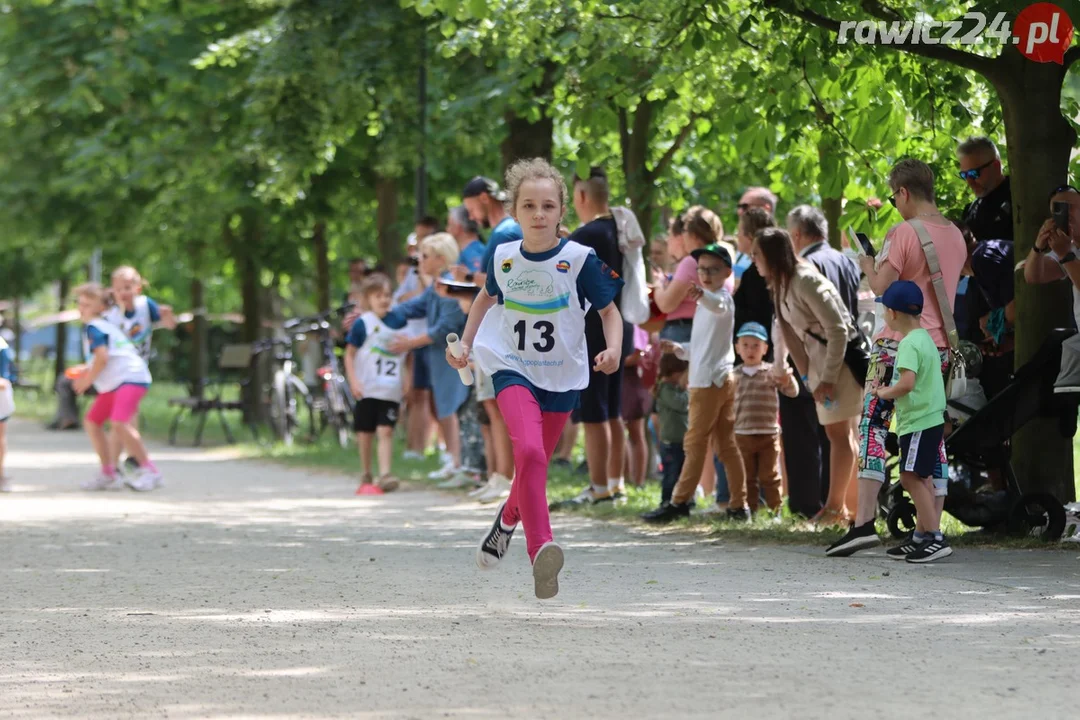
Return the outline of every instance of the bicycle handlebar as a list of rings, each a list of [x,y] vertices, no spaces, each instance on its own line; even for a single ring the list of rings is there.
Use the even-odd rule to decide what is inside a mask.
[[[336,308],[331,309],[315,315],[295,318],[286,321],[283,325],[284,329],[288,331],[302,325],[307,325],[310,330],[318,330],[325,329],[323,325],[332,315],[344,315],[355,307],[355,303],[351,302]]]

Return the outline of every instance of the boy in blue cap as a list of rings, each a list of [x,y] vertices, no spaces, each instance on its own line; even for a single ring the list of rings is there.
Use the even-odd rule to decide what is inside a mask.
[[[778,389],[788,397],[798,396],[798,389],[793,372],[781,367],[774,373],[773,364],[762,361],[768,350],[769,331],[758,322],[745,322],[736,333],[735,349],[743,363],[734,369],[736,380],[735,411],[735,438],[745,465],[745,484],[737,488],[734,482],[729,482],[730,499],[727,516],[733,519],[748,519],[758,508],[760,492],[764,489],[766,505],[774,512],[779,512],[782,504],[782,480],[779,466],[780,438]]]
[[[944,415],[946,408],[946,396],[939,351],[929,333],[921,327],[920,318],[923,308],[923,295],[918,285],[909,281],[896,281],[876,300],[885,306],[884,319],[890,329],[902,335],[897,352],[892,386],[874,389],[875,396],[895,402],[894,421],[901,451],[900,472],[901,484],[913,499],[917,514],[916,529],[911,539],[887,551],[888,557],[913,563],[927,563],[952,555],[952,550],[940,530],[940,514],[936,511],[935,496],[944,496],[947,491],[947,465],[944,446]]]

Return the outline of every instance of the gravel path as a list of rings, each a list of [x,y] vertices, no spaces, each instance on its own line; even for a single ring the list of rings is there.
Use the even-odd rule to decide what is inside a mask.
[[[1080,653],[1080,561],[1074,552],[962,551],[939,565],[916,567],[890,561],[879,551],[844,560],[823,558],[820,548],[758,547],[556,516],[555,533],[568,555],[558,598],[536,601],[521,537],[502,567],[485,574],[475,568],[472,552],[493,511],[446,495],[417,490],[378,498],[355,498],[351,478],[232,459],[227,454],[161,448],[156,454],[169,486],[152,494],[86,494],[74,489],[95,467],[83,435],[45,432],[17,421],[11,428],[9,466],[17,491],[0,499],[0,717],[549,718],[923,718],[1076,718],[1076,668]]]

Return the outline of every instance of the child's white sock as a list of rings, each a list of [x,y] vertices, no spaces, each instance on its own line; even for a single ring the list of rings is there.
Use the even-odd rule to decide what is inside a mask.
[[[593,494],[597,496],[606,495],[608,492],[606,485],[601,485],[591,484],[592,486]]]
[[[617,478],[609,478],[607,482],[607,491],[611,493],[624,491],[624,478],[619,477]]]

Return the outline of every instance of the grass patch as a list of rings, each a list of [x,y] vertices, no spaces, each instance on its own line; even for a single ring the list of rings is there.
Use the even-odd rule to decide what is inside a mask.
[[[814,530],[804,519],[790,515],[786,507],[777,522],[762,512],[751,522],[735,522],[724,519],[692,518],[676,521],[664,529],[718,537],[730,542],[826,546],[842,536],[841,530]],[[341,448],[328,431],[314,443],[298,442],[290,447],[270,442],[269,429],[260,428],[261,443],[252,440],[250,431],[241,423],[238,412],[225,414],[235,436],[241,441],[231,447],[244,457],[270,460],[294,467],[327,470],[359,476],[359,462],[356,447]],[[653,528],[639,519],[640,514],[658,506],[660,499],[659,483],[650,481],[642,488],[628,487],[626,503],[618,505],[581,506],[559,511],[593,519],[619,522]],[[165,442],[176,409],[168,406],[169,398],[185,396],[186,390],[182,384],[159,382],[152,386],[140,408],[141,431],[154,441]],[[1048,544],[1035,539],[995,535],[964,525],[946,513],[942,527],[954,545],[964,547],[1031,549],[1060,548],[1060,543]],[[434,455],[418,461],[401,458],[403,439],[399,426],[393,469],[397,476],[413,483],[434,486],[436,482],[427,480],[427,474],[439,466]],[[548,496],[550,503],[575,497],[588,483],[588,477],[564,468],[552,467],[549,471]],[[52,393],[20,393],[17,397],[17,417],[44,422],[54,417],[56,400]],[[213,413],[207,421],[202,444],[207,448],[225,446],[225,435]],[[178,445],[191,446],[194,423],[190,418],[181,425]],[[883,520],[877,522],[880,537],[888,538],[888,530]],[[1080,467],[1080,445],[1074,444],[1075,467]]]

